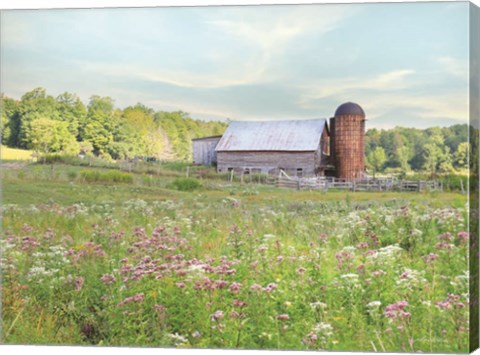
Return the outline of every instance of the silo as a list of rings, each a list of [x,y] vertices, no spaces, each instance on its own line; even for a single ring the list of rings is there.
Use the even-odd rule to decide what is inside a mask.
[[[336,111],[333,119],[334,123],[331,127],[333,131],[334,140],[333,141],[334,147],[333,152],[336,169],[335,177],[343,179],[352,180],[363,178],[365,169],[365,150],[364,146],[365,136],[365,114],[363,109],[356,103],[348,102],[339,106]]]

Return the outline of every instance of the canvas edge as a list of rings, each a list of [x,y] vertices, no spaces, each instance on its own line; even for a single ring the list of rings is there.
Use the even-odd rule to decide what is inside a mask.
[[[469,350],[472,352],[479,348],[479,267],[479,246],[478,242],[479,234],[479,139],[480,117],[480,17],[480,8],[473,3],[470,3],[469,12],[469,72],[470,76],[469,81],[469,139],[470,145],[469,168],[469,226],[470,238],[469,259],[470,281],[469,285],[470,301],[469,317],[470,329]]]

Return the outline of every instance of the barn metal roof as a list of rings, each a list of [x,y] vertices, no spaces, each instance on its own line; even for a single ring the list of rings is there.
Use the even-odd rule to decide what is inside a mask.
[[[223,136],[216,147],[216,151],[313,151],[317,149],[319,144],[321,135],[326,126],[326,119],[312,119],[310,120],[263,121],[232,121],[229,125]]]

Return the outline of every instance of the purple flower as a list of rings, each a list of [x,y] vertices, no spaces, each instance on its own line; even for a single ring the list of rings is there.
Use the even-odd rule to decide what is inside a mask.
[[[271,283],[267,285],[264,289],[265,292],[270,293],[274,291],[274,290],[278,288],[278,285],[275,283]]]
[[[236,282],[235,282],[231,284],[229,288],[229,291],[235,294],[238,294],[240,292],[241,288],[241,284],[240,284]]]
[[[75,289],[77,292],[81,290],[83,286],[84,282],[84,278],[80,276],[81,277],[76,277],[74,282],[75,288]]]
[[[459,231],[457,235],[458,239],[462,242],[467,242],[469,238],[469,233],[466,231]]]

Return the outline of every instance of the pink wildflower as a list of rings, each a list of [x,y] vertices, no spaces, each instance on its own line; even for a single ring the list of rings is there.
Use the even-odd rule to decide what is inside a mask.
[[[105,274],[101,277],[101,281],[106,285],[110,285],[116,282],[116,277],[115,279],[114,275],[109,274]]]
[[[84,278],[80,276],[81,277],[76,277],[74,282],[75,288],[75,289],[77,292],[81,290],[83,286],[84,282]]]
[[[217,310],[216,312],[210,315],[210,320],[213,321],[217,321],[223,318],[224,316],[224,312],[220,310]]]
[[[281,321],[284,321],[289,320],[289,315],[287,314],[278,314],[276,318]]]
[[[234,284],[233,282],[229,288],[229,291],[235,294],[238,294],[240,292],[241,288],[241,284],[234,282]]]
[[[270,293],[274,291],[274,290],[278,288],[278,285],[275,283],[271,283],[267,285],[264,289],[265,292]]]

